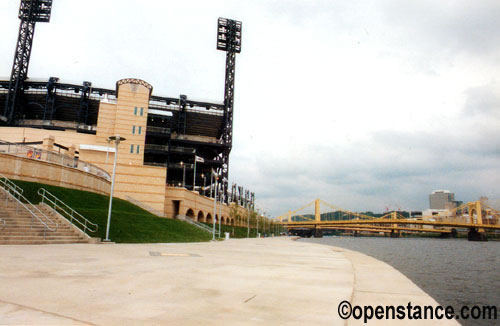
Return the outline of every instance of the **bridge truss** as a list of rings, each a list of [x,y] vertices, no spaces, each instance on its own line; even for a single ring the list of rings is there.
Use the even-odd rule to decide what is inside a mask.
[[[376,217],[354,212],[337,207],[319,199],[316,200],[277,218],[283,226],[291,230],[302,230],[306,229],[313,230],[315,236],[321,236],[323,230],[349,230],[355,232],[362,232],[389,233],[393,236],[398,236],[401,231],[410,233],[417,232],[446,234],[451,233],[455,234],[460,230],[468,230],[469,240],[486,240],[486,230],[500,230],[500,212],[480,201],[466,203],[456,208],[428,218],[407,218],[399,212],[390,212],[380,217]],[[322,215],[320,209],[322,205],[334,210],[334,219],[328,219]],[[314,214],[298,214],[304,209],[314,206]]]

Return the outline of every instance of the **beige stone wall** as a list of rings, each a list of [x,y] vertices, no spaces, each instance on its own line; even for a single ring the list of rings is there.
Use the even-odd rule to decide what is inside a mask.
[[[118,96],[116,104],[104,102],[100,103],[96,138],[96,142],[102,144],[107,144],[107,140],[108,136],[119,135],[127,140],[120,143],[120,149],[118,159],[118,163],[143,166],[143,159],[149,100],[149,89],[142,85],[134,84],[124,84],[118,86]]]
[[[67,147],[74,145],[78,148],[80,144],[96,144],[96,137],[95,135],[80,133],[70,130],[63,131],[32,128],[16,127],[0,127],[0,140],[11,142],[30,142],[41,141],[52,136],[54,137],[54,142]],[[39,145],[37,146],[40,148],[43,146]],[[58,151],[58,148],[53,150]]]
[[[189,216],[189,209],[193,212],[194,219],[204,222],[207,222],[207,216],[213,217],[213,208],[214,204],[213,199],[202,196],[195,192],[190,191],[184,188],[170,187],[166,187],[165,204],[164,210],[166,214],[166,217],[175,218],[175,201],[179,201],[179,210],[178,215],[185,216]],[[222,210],[222,218],[225,224],[231,224],[231,221],[227,222],[230,218],[230,208],[224,203]],[[220,206],[218,202],[216,216],[218,217],[220,213]]]
[[[145,166],[137,166],[126,164],[117,164],[115,184],[114,192],[116,196],[125,199],[130,197],[143,203],[159,211],[163,211],[164,207],[166,174],[166,168]],[[121,152],[118,153],[118,161],[120,157]]]
[[[80,170],[61,165],[5,154],[0,154],[0,173],[4,175],[8,178],[27,181],[36,182],[63,187],[94,192],[107,195],[110,190],[110,182],[105,179],[85,172]]]
[[[115,125],[116,111],[117,107],[116,103],[105,102],[101,101],[99,105],[99,112],[96,133],[96,144],[107,146],[107,138],[115,134]]]
[[[110,152],[106,160],[106,152],[97,151],[91,150],[83,150],[79,149],[79,158],[80,160],[94,164],[105,170],[111,175],[112,169],[112,164],[114,160],[114,153]],[[106,147],[107,145],[101,145]],[[112,148],[114,147],[109,147]]]

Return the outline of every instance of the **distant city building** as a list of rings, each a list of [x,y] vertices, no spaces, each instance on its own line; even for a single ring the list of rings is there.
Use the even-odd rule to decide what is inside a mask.
[[[457,202],[456,204],[454,197],[454,193],[451,192],[447,190],[435,190],[429,196],[430,209],[433,210],[441,210],[448,209],[456,207]]]

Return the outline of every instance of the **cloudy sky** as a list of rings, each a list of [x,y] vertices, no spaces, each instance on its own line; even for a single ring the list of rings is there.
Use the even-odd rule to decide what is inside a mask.
[[[223,101],[225,54],[215,49],[217,17],[225,17],[243,21],[242,53],[237,56],[235,96],[234,143],[230,161],[230,180],[255,191],[259,208],[275,216],[319,198],[349,210],[382,212],[387,208],[428,209],[428,194],[437,189],[450,189],[458,200],[471,201],[483,195],[500,199],[500,4],[499,0],[463,1],[397,0],[359,1],[307,0],[201,1],[88,0],[83,2],[54,0],[51,23],[37,25],[29,76],[47,79],[50,75],[79,83],[88,79],[96,86],[113,88],[116,80],[128,77],[142,78],[154,86],[154,94],[174,97],[184,93],[193,99]],[[0,2],[0,28],[2,35],[0,50],[0,76],[9,76],[19,24],[17,13],[19,0]]]

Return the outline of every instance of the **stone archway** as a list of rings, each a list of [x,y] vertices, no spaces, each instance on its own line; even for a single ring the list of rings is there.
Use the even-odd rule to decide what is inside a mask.
[[[206,223],[213,223],[213,219],[211,214],[209,212],[206,217]]]
[[[186,217],[190,218],[191,220],[195,220],[195,216],[194,212],[191,208],[189,209],[188,209],[186,213]]]
[[[205,222],[205,217],[203,211],[199,211],[197,218],[198,222]]]

